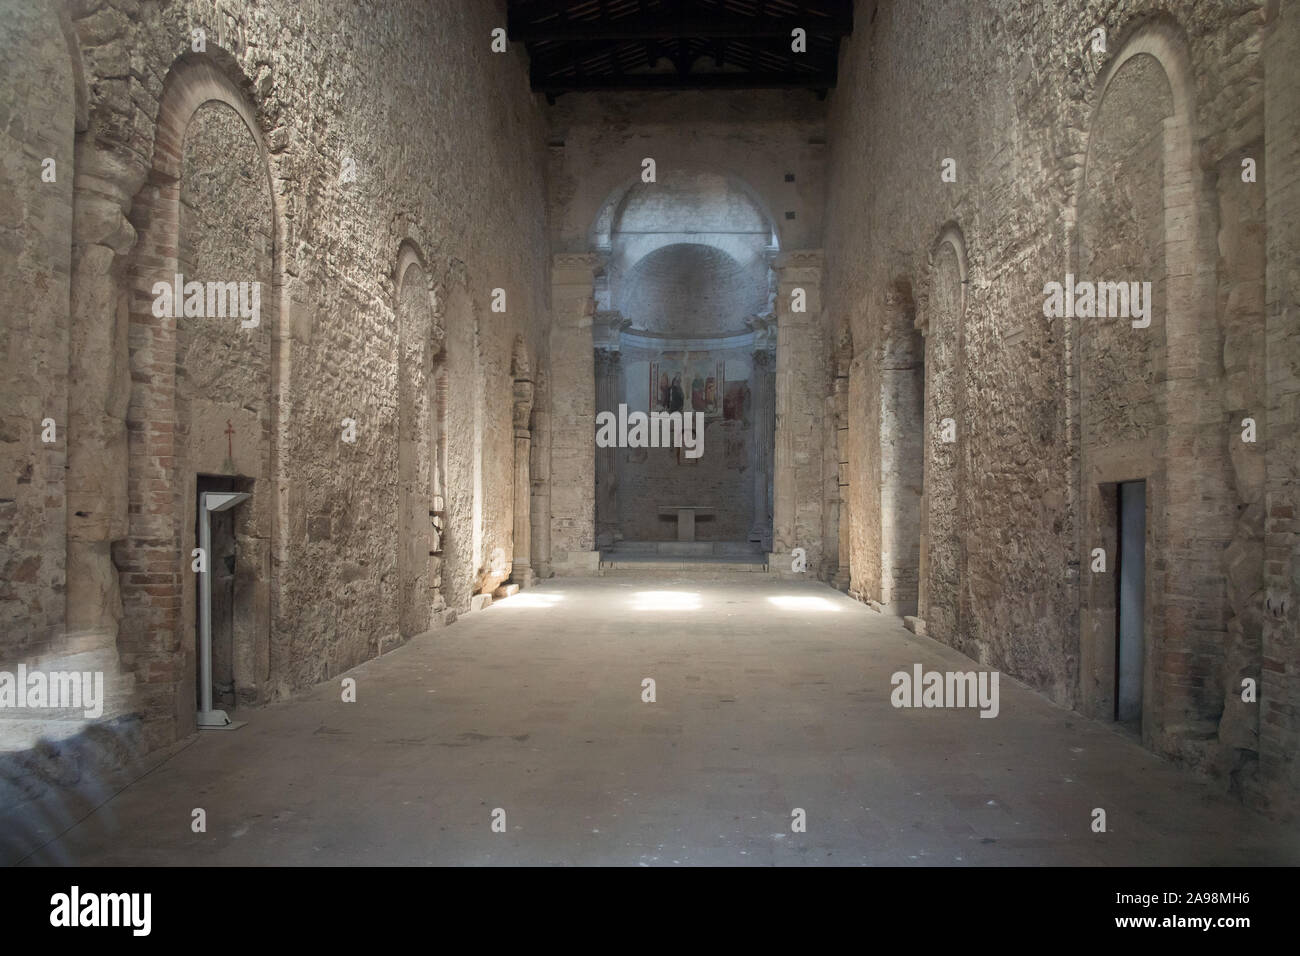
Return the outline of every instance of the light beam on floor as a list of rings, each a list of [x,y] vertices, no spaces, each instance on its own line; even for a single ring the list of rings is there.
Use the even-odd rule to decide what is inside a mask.
[[[780,596],[769,596],[767,600],[784,610],[809,611],[824,611],[839,612],[842,608],[825,598],[813,596],[778,595]]]
[[[564,599],[564,594],[533,594],[517,593],[502,602],[502,606],[507,606],[511,608],[541,607],[546,608],[552,607]]]
[[[688,592],[655,590],[649,591],[637,592],[634,596],[633,610],[643,611],[688,610],[698,609],[701,605],[700,595],[695,592]]]

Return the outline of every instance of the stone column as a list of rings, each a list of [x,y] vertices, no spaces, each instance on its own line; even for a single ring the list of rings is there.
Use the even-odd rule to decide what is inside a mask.
[[[512,580],[523,588],[535,584],[535,575],[531,565],[531,500],[532,492],[530,476],[532,436],[530,422],[534,398],[534,386],[526,359],[516,363],[513,391],[514,469],[513,502],[513,535]]]
[[[848,504],[849,494],[848,445],[848,397],[850,368],[853,358],[852,337],[845,332],[836,348],[836,370],[831,401],[833,409],[834,445],[833,506],[836,519],[827,526],[833,527],[838,543],[836,566],[831,581],[832,587],[846,592],[850,583],[850,544]]]
[[[776,341],[776,319],[774,315],[751,318],[748,323],[755,332],[754,352],[752,359],[751,391],[752,441],[750,452],[750,462],[753,475],[753,517],[749,534],[749,542],[760,543],[765,552],[772,549],[772,478],[775,404],[774,385],[774,352]]]
[[[803,548],[809,572],[816,575],[825,549],[822,540],[822,403],[830,381],[824,364],[820,289],[824,259],[821,250],[798,250],[778,254],[773,266],[777,279],[776,311],[778,327],[775,384],[776,410],[775,414],[773,546],[767,562],[773,572],[788,573],[792,566],[792,553],[795,548]]]
[[[553,575],[550,560],[550,406],[548,380],[544,370],[538,370],[535,378],[530,477],[531,491],[531,506],[530,511],[532,568],[536,579],[547,579]]]
[[[70,353],[72,388],[69,395],[68,494],[68,632],[98,646],[114,647],[120,610],[117,575],[108,552],[111,542],[127,535],[127,437],[125,420],[130,384],[126,339],[128,316],[124,294],[120,295],[112,270],[115,258],[129,252],[137,236],[122,212],[130,203],[128,178],[133,182],[137,171],[87,169],[86,165],[111,165],[107,152],[97,157],[91,144],[79,151],[74,190],[74,236],[71,285],[72,313]],[[112,195],[105,195],[105,186],[117,186]]]
[[[592,324],[594,312],[594,281],[604,262],[599,254],[556,254],[552,259],[551,398],[552,451],[551,458],[551,565],[556,575],[590,574],[599,570],[599,553],[596,549],[595,520],[595,408],[596,396]]]
[[[120,669],[116,638],[123,613],[119,575],[111,555],[112,543],[126,537],[128,529],[128,462],[126,416],[131,387],[127,335],[129,320],[128,292],[120,289],[114,263],[133,248],[137,234],[124,215],[146,174],[140,158],[127,151],[99,147],[90,136],[79,138],[76,161],[70,296],[70,387],[68,405],[66,623],[68,659],[66,669],[105,671],[104,719],[127,710],[134,676]]]

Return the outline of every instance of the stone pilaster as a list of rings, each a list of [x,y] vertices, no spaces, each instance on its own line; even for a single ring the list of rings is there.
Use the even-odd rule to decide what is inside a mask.
[[[536,580],[531,564],[531,502],[532,492],[530,475],[532,438],[531,419],[535,391],[530,368],[525,360],[516,364],[514,371],[512,423],[514,440],[513,528],[512,581],[523,587],[531,586]]]
[[[531,497],[530,518],[531,534],[531,566],[537,579],[546,579],[553,575],[550,559],[550,443],[551,439],[550,416],[550,395],[546,371],[539,370],[535,376],[532,441],[530,451],[531,462],[530,473]]]
[[[833,455],[833,473],[828,476],[834,520],[827,522],[828,534],[832,532],[838,543],[838,553],[830,580],[833,587],[846,592],[850,583],[850,524],[848,512],[849,490],[848,439],[849,422],[848,413],[848,396],[850,368],[853,358],[852,337],[845,333],[837,344],[836,355],[836,373],[830,398],[831,420],[828,425],[834,428]]]
[[[128,444],[126,418],[131,386],[127,339],[129,318],[128,293],[122,290],[116,265],[133,247],[138,236],[124,214],[145,176],[141,161],[127,151],[101,148],[89,136],[80,141],[76,164],[70,294],[71,328],[69,357],[68,434],[75,437],[68,444],[67,471],[66,639],[58,657],[37,661],[36,665],[53,669],[105,672],[104,720],[135,709],[135,675],[122,668],[117,643],[123,612],[120,576],[111,554],[112,544],[125,538],[128,531]]]
[[[74,234],[71,285],[72,324],[70,362],[73,386],[69,394],[69,431],[77,440],[69,442],[67,487],[68,503],[67,633],[84,650],[115,647],[121,604],[118,576],[110,555],[110,544],[127,534],[127,434],[125,420],[131,385],[126,343],[128,315],[125,294],[120,292],[113,268],[116,258],[129,252],[137,236],[124,214],[144,170],[118,163],[112,151],[95,149],[89,141],[79,152],[74,189]]]
[[[773,543],[768,565],[773,571],[786,572],[791,568],[793,549],[803,548],[809,571],[815,574],[822,561],[822,404],[828,385],[822,345],[821,296],[823,257],[821,250],[798,250],[780,253],[775,259],[777,334],[775,389],[775,408]]]
[[[594,282],[604,263],[599,254],[557,254],[552,258],[551,399],[552,448],[551,453],[551,566],[556,574],[594,573],[599,567],[595,528],[595,376],[592,322],[595,309]]]

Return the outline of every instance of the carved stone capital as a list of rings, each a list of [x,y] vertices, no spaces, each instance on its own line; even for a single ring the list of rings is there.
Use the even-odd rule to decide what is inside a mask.
[[[596,275],[604,266],[607,256],[599,253],[559,253],[552,256],[552,285],[592,285]]]
[[[778,324],[776,314],[751,315],[744,320],[746,326],[754,332],[754,341],[753,346],[756,354],[762,352],[771,352],[776,349]]]
[[[618,350],[621,346],[621,333],[632,326],[631,320],[625,319],[620,311],[616,310],[596,311],[592,321],[594,346],[598,349]]]
[[[822,250],[790,250],[778,254],[773,262],[772,268],[778,275],[780,283],[790,282],[817,283],[821,281],[824,264],[824,254]]]
[[[606,375],[617,371],[621,366],[621,352],[616,348],[599,347],[594,350],[595,366],[598,375]]]
[[[534,384],[528,381],[516,380],[513,387],[514,411],[514,426],[527,428],[529,418],[534,401]]]

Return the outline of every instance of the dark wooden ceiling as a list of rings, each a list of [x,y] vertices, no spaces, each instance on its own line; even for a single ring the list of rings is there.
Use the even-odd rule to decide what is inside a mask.
[[[853,28],[853,0],[556,0],[508,0],[508,38],[524,43],[529,54],[532,88],[552,99],[563,92],[621,90],[788,88],[812,89],[822,95],[835,85],[839,43]],[[806,30],[806,52],[792,51],[792,30]]]

